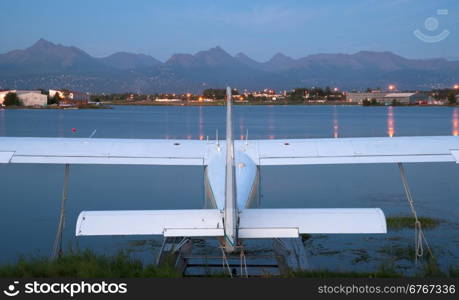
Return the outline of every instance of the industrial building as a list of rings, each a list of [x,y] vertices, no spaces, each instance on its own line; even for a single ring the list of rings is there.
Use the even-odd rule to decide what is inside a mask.
[[[0,106],[4,105],[3,104],[4,99],[6,95],[11,91],[9,90],[0,90]]]
[[[41,91],[31,90],[6,90],[4,91],[0,91],[0,104],[4,105],[3,104],[5,96],[9,93],[14,93],[18,96],[19,100],[23,106],[46,106],[47,104],[48,99],[47,95],[42,94]]]
[[[429,96],[419,93],[413,93],[391,92],[386,92],[372,91],[374,92],[355,93],[353,92],[347,93],[347,100],[351,102],[356,102],[360,104],[365,100],[370,100],[375,99],[378,103],[383,104],[389,105],[395,100],[402,104],[414,104],[429,100]]]

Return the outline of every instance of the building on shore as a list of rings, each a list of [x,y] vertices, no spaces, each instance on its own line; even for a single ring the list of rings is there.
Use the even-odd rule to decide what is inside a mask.
[[[242,102],[243,101],[247,101],[248,99],[252,99],[264,101],[274,101],[281,100],[285,99],[285,95],[281,93],[276,93],[276,91],[272,89],[265,89],[261,91],[251,91],[253,92],[246,91],[240,95],[239,96]],[[238,95],[233,95],[233,98],[237,96]]]
[[[394,100],[402,104],[418,104],[429,100],[429,97],[426,95],[421,93],[405,92],[387,92],[374,91],[370,92],[362,92],[364,93],[356,92],[350,92],[346,94],[347,100],[351,102],[362,104],[364,100],[370,100],[375,99],[379,104],[383,104],[390,105]]]
[[[73,92],[65,90],[57,90],[49,89],[49,97],[52,98],[57,94],[59,98],[63,99],[65,98],[69,99],[73,99],[74,97],[74,96]]]
[[[11,91],[9,90],[0,90],[0,106],[3,106],[4,99],[6,95]]]
[[[73,106],[88,105],[90,96],[86,93],[79,92],[67,90],[56,90],[50,89],[49,92],[49,96],[50,98],[54,98],[57,94],[60,99],[59,102],[60,107],[61,106]]]
[[[176,98],[171,99],[167,98],[156,98],[155,101],[158,102],[180,102],[183,100]]]
[[[4,105],[3,104],[5,96],[9,93],[15,93],[19,99],[21,105],[26,106],[45,106],[47,105],[48,99],[47,95],[42,94],[42,92],[38,90],[6,90],[4,91],[0,91],[0,104]]]

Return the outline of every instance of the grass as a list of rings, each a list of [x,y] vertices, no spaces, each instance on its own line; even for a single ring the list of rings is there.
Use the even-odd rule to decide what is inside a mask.
[[[428,260],[423,264],[420,272],[417,273],[418,277],[447,277],[447,274],[445,274],[441,271],[435,258],[434,258],[430,256],[426,259]]]
[[[449,277],[454,278],[459,278],[459,267],[455,267],[457,268],[450,268],[449,273]]]
[[[47,258],[43,258],[19,259],[18,263],[0,266],[0,278],[5,277],[40,277],[44,278],[49,277],[97,278],[136,278],[159,277],[180,277],[181,275],[175,269],[172,263],[167,263],[161,266],[149,265],[145,266],[138,260],[133,260],[123,253],[112,256],[98,255],[88,250],[80,252],[70,252],[55,260],[51,260]]]
[[[53,277],[64,278],[171,278],[183,277],[174,267],[173,260],[166,259],[165,263],[159,266],[152,264],[145,265],[138,260],[131,259],[125,254],[121,252],[114,256],[99,255],[87,250],[79,252],[71,251],[56,260],[52,260],[45,258],[40,258],[20,259],[17,263],[0,266],[0,278],[49,278]],[[398,278],[407,276],[396,270],[392,261],[381,265],[377,270],[368,272],[340,271],[322,270],[292,271],[285,275],[279,276],[268,275],[263,277],[302,278]],[[412,276],[417,277],[446,277],[459,278],[459,267],[451,268],[446,272],[441,271],[436,261],[432,256],[420,262],[419,271]],[[227,278],[229,275],[223,272],[212,274],[205,276],[214,278],[223,277]]]
[[[408,216],[395,216],[391,217],[387,217],[386,220],[387,225],[388,229],[397,230],[399,230],[407,228],[414,228],[415,221],[414,217]],[[420,217],[418,218],[422,225],[423,230],[424,229],[432,229],[436,227],[440,224],[441,220],[428,217]]]
[[[287,277],[298,278],[395,278],[410,277],[398,272],[392,262],[387,264],[382,264],[375,272],[357,272],[339,271],[321,270],[317,270],[293,272],[287,275]],[[411,277],[417,278],[459,278],[459,268],[452,268],[447,272],[442,272],[434,258],[429,258],[421,264],[418,272]]]

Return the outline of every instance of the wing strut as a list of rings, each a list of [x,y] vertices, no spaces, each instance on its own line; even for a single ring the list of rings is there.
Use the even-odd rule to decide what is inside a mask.
[[[430,255],[433,257],[433,254],[430,248],[426,238],[422,229],[422,224],[418,218],[417,213],[414,207],[414,202],[408,183],[404,168],[402,163],[397,163],[399,168],[402,181],[406,197],[412,213],[415,220],[415,261],[422,257],[424,253],[423,244],[425,244]]]
[[[56,259],[62,255],[62,238],[63,232],[65,225],[65,207],[67,199],[68,191],[68,184],[70,169],[70,165],[65,163],[64,172],[64,183],[61,202],[60,209],[60,214],[58,226],[56,233],[55,241],[54,242],[52,255],[52,259]]]

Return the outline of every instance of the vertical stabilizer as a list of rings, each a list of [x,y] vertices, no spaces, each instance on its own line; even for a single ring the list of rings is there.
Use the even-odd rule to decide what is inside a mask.
[[[237,242],[237,225],[238,220],[236,200],[236,185],[234,167],[234,148],[232,128],[232,96],[230,87],[227,87],[227,98],[226,143],[227,147],[226,160],[225,197],[224,218],[225,240],[225,248],[226,252],[232,252]]]

